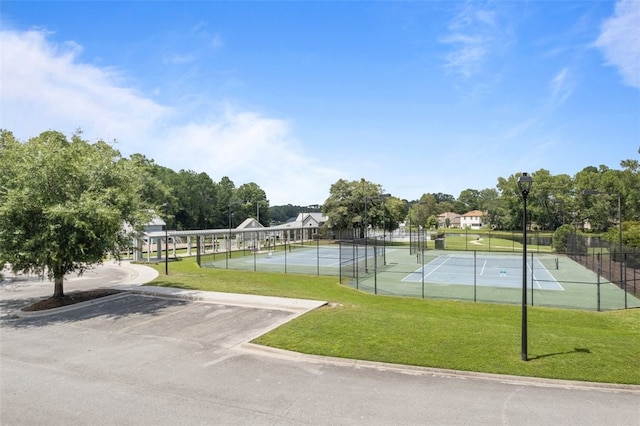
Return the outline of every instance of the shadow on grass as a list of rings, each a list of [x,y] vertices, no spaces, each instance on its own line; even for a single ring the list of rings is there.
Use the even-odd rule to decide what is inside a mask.
[[[29,304],[30,300],[25,299],[15,300],[4,300],[0,302],[0,309],[3,313],[0,317],[0,327],[23,328],[44,327],[57,324],[80,322],[100,318],[115,321],[141,315],[158,316],[165,310],[172,307],[186,305],[189,301],[180,299],[156,297],[152,297],[131,292],[124,292],[115,296],[110,296],[97,299],[89,304],[84,303],[46,311],[40,311],[32,313],[23,312],[15,313],[18,309]]]
[[[550,357],[563,355],[567,355],[579,353],[591,354],[591,351],[587,348],[575,348],[571,351],[559,352],[555,353],[545,354],[537,356],[530,357],[529,359],[532,360],[540,359]]]

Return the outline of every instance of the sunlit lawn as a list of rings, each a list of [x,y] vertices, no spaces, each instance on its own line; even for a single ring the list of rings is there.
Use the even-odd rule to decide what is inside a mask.
[[[521,361],[521,310],[519,306],[405,298],[371,295],[340,285],[334,277],[274,274],[214,269],[199,269],[192,258],[170,263],[170,276],[161,275],[151,285],[168,286],[201,290],[323,300],[329,303],[257,339],[255,343],[311,354],[421,366],[504,374],[613,383],[640,384],[640,310],[598,312],[528,307],[529,361]]]

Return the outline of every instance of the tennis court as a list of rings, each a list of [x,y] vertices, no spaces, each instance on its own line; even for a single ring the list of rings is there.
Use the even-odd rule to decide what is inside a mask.
[[[341,283],[359,290],[376,294],[411,297],[455,299],[496,303],[520,303],[522,298],[522,255],[518,253],[497,253],[438,250],[416,251],[403,246],[368,245],[347,243],[329,244],[313,241],[303,244],[285,244],[258,251],[239,251],[231,253],[214,253],[202,257],[202,267],[208,267],[282,273],[294,273],[337,276]],[[549,253],[532,253],[527,258],[527,274],[528,304],[600,310],[618,309],[626,307],[640,307],[640,301],[598,275],[568,258]]]
[[[514,288],[522,288],[522,258],[511,256],[452,254],[444,254],[435,258],[401,280],[405,282],[420,282],[424,280],[436,284],[446,284],[469,285]],[[528,287],[540,290],[548,290],[563,291],[564,289],[542,263],[537,257],[527,261]]]
[[[291,245],[278,251],[273,251],[267,252],[266,256],[259,257],[256,261],[259,265],[273,265],[280,266],[286,263],[290,265],[299,266],[307,266],[311,267],[319,265],[320,267],[339,268],[340,264],[340,246],[316,246],[311,244],[307,246],[300,245],[296,246]],[[248,259],[244,262],[253,263],[253,259]]]

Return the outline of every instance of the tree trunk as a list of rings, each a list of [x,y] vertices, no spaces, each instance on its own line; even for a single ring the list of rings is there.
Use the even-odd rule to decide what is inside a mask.
[[[59,275],[61,276],[55,276],[54,279],[54,292],[53,297],[56,298],[60,298],[64,297],[63,285],[64,275]]]

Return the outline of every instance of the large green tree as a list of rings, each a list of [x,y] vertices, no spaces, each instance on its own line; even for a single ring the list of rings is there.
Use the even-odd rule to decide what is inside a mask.
[[[342,178],[331,186],[329,198],[324,202],[322,211],[329,219],[329,225],[333,230],[344,231],[353,231],[356,238],[363,238],[365,234],[365,229],[369,227],[376,228],[382,228],[397,222],[398,202],[392,201],[386,209],[387,196],[382,195],[382,186],[362,179],[358,181],[347,181]]]
[[[254,217],[259,222],[267,225],[270,223],[269,212],[269,203],[267,199],[266,194],[255,182],[249,182],[251,183],[244,184],[237,188],[236,193],[236,197],[243,202],[241,205],[242,209],[241,213],[243,217]]]
[[[128,223],[135,227],[149,215],[140,204],[140,188],[141,176],[137,162],[122,158],[118,152],[105,142],[90,143],[82,139],[79,131],[69,139],[60,132],[48,131],[23,143],[16,140],[11,132],[2,130],[0,134],[0,242],[0,265],[8,264],[14,272],[27,272],[45,275],[54,282],[54,297],[64,297],[63,283],[65,275],[72,272],[81,272],[101,262],[108,252],[119,258],[119,248],[129,242],[123,224]]]

